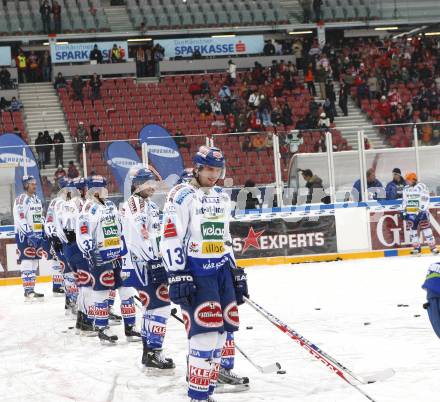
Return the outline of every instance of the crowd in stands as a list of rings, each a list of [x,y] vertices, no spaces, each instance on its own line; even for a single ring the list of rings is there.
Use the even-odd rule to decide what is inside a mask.
[[[47,0],[44,0],[41,4],[40,8],[41,20],[42,18],[43,31],[45,34],[56,33],[61,33],[61,14],[62,8],[56,0],[51,3]]]

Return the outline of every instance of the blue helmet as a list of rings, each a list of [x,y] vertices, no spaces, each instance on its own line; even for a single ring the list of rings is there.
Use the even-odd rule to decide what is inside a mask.
[[[222,152],[219,148],[213,147],[201,146],[196,154],[193,159],[194,164],[198,167],[207,166],[223,168],[225,167],[225,159]]]
[[[70,183],[71,185],[71,180],[65,177],[60,177],[57,182],[59,189],[62,189],[69,186]]]
[[[86,184],[89,189],[94,188],[98,188],[103,187],[104,189],[107,185],[107,181],[103,176],[97,175],[87,177]]]
[[[36,181],[35,177],[31,175],[26,175],[28,176],[23,176],[22,181],[23,188],[26,188],[28,184],[30,184],[32,182],[36,183]]]
[[[194,177],[193,169],[191,168],[185,168],[182,172],[177,183],[177,184],[186,183],[190,182]]]
[[[73,180],[73,183],[77,190],[81,190],[87,187],[87,183],[86,179],[82,177],[78,177]]]
[[[137,187],[143,184],[148,181],[154,181],[156,180],[156,176],[154,175],[152,171],[147,168],[140,168],[133,172],[130,177],[132,186]]]

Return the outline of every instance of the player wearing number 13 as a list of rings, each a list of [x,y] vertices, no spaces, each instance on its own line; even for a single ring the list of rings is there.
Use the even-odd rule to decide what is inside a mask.
[[[92,278],[92,295],[94,306],[88,312],[88,319],[92,320],[100,338],[103,343],[109,342],[114,343],[118,338],[110,333],[108,327],[110,291],[121,286],[120,272],[121,268],[120,256],[121,252],[121,228],[118,211],[114,203],[107,199],[108,193],[106,187],[106,180],[101,176],[92,176],[87,181],[88,192],[86,196],[87,200],[83,206],[79,217],[76,223],[76,238],[77,244],[88,264]]]
[[[410,239],[414,248],[411,253],[417,255],[421,253],[421,244],[418,232],[419,228],[423,233],[424,237],[430,248],[433,254],[438,254],[433,233],[431,228],[430,221],[429,204],[430,200],[429,195],[429,190],[425,184],[418,182],[417,177],[415,173],[409,173],[404,177],[408,185],[403,189],[402,217],[406,222],[407,228],[410,233]]]
[[[247,295],[246,274],[236,267],[229,233],[230,198],[216,183],[225,175],[225,161],[222,153],[218,148],[202,146],[194,157],[194,177],[190,182],[176,185],[167,196],[164,210],[160,248],[164,262],[168,269],[170,288],[170,299],[181,306],[189,341],[188,374],[188,395],[192,400],[209,401],[217,383],[222,349],[226,339],[226,333],[238,330],[239,322],[237,304],[243,303],[243,296]]]

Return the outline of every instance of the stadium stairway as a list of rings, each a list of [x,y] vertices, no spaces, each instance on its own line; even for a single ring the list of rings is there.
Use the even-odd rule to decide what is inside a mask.
[[[105,7],[104,10],[108,20],[111,30],[117,32],[123,32],[135,30],[129,18],[125,4],[124,6],[117,6]]]
[[[32,83],[30,84],[19,84],[19,95],[24,107],[24,118],[26,127],[29,137],[29,143],[33,146],[40,131],[48,130],[52,138],[55,130],[61,130],[66,142],[64,145],[64,166],[67,167],[69,160],[76,160],[71,137],[66,122],[64,113],[58,97],[52,83]],[[51,156],[51,164],[46,166],[46,169],[41,169],[41,174],[51,179],[56,169],[54,153],[52,149]],[[36,155],[35,147],[33,149]]]
[[[282,8],[287,11],[289,19],[291,22],[295,22],[302,21],[303,19],[303,14],[304,12],[299,0],[279,0],[279,2]]]
[[[364,127],[364,133],[368,138],[373,149],[385,148],[389,146],[384,142],[382,137],[377,129],[371,127],[371,123],[366,114],[364,114],[349,95],[348,100],[348,116],[344,116],[338,104],[339,100],[339,83],[335,81],[334,84],[334,89],[337,97],[336,104],[336,108],[338,115],[334,121],[336,128],[347,141],[348,145],[354,150],[358,150],[358,141],[357,139],[358,127]],[[315,82],[315,86],[318,96],[314,99],[319,102],[323,101],[320,94],[320,86]]]

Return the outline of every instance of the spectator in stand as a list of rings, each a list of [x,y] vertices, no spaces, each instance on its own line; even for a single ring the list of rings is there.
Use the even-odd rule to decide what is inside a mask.
[[[248,112],[247,117],[249,123],[249,127],[251,131],[257,131],[261,130],[262,126],[261,121],[257,115],[257,112],[252,110]]]
[[[54,134],[53,140],[55,155],[55,165],[60,166],[64,166],[63,155],[63,149],[65,141],[64,137],[61,131],[60,130],[56,130]]]
[[[67,86],[67,82],[61,72],[59,72],[56,77],[55,80],[54,84],[54,88],[57,90],[61,88],[66,88]]]
[[[306,201],[307,204],[314,203],[329,203],[328,196],[325,195],[322,179],[318,176],[313,174],[313,173],[309,168],[304,170],[300,170],[303,178],[306,183],[305,185],[308,190]]]
[[[263,93],[260,98],[260,102],[258,108],[257,116],[261,121],[264,127],[272,126],[270,114],[272,109],[272,107],[270,101]]]
[[[61,7],[57,1],[55,0],[53,3],[52,9],[54,24],[54,32],[58,34],[62,33],[61,32]]]
[[[274,82],[273,80],[273,84],[274,96],[277,97],[281,97],[283,93],[284,87],[285,85],[283,77],[278,73],[276,73],[275,78]]]
[[[52,11],[51,6],[50,6],[48,1],[44,0],[41,4],[40,8],[40,12],[43,26],[43,30],[45,34],[50,34],[51,32],[51,26],[50,15]]]
[[[277,105],[272,111],[270,117],[270,118],[272,125],[278,126],[282,124],[283,120],[282,118],[282,114],[280,109]]]
[[[232,96],[232,94],[230,88],[229,89],[228,85],[223,85],[220,89],[218,95],[222,101],[225,98],[231,98]]]
[[[177,129],[175,135],[174,134],[174,139],[179,149],[184,148],[186,148],[190,154],[191,146],[190,144],[189,144],[187,139],[180,129]]]
[[[310,96],[315,97],[316,97],[316,89],[314,84],[314,80],[313,65],[314,64],[310,63],[307,68],[305,76],[305,82],[309,91]]]
[[[211,97],[210,102],[212,113],[216,116],[220,115],[222,113],[221,108],[221,106],[217,99],[215,97]]]
[[[192,58],[193,60],[197,60],[202,59],[202,55],[199,49],[197,48],[193,51],[192,56]]]
[[[406,187],[406,182],[402,176],[401,171],[399,168],[394,168],[392,172],[393,176],[393,177],[392,181],[388,183],[385,189],[386,194],[386,198],[387,200],[391,200],[402,199],[403,191],[404,187]]]
[[[1,97],[0,102],[0,111],[2,111],[2,112],[10,110],[10,102],[8,101],[3,97]]]
[[[282,123],[285,127],[293,125],[293,116],[292,111],[289,105],[286,100],[283,106],[282,111]]]
[[[326,137],[324,132],[321,132],[319,141],[315,144],[314,148],[314,152],[318,152],[316,153],[323,152],[327,152],[327,150]]]
[[[88,137],[88,133],[82,121],[80,121],[78,127],[76,131],[76,147],[77,159],[79,160],[81,155],[83,151],[83,146],[86,141],[87,141]]]
[[[253,90],[248,99],[248,105],[253,109],[257,109],[260,103],[260,96],[257,90],[255,90],[257,89]]]
[[[0,89],[11,89],[12,87],[11,75],[7,69],[3,66],[0,71]]]
[[[422,131],[421,137],[421,141],[422,145],[431,145],[431,143],[433,135],[433,129],[431,124],[423,124],[421,128],[421,133]],[[425,121],[428,120],[427,118]]]
[[[202,117],[207,116],[209,116],[212,112],[211,105],[209,101],[209,100],[204,97],[202,97],[198,100],[197,104],[197,108],[198,107]]]
[[[67,176],[68,178],[73,179],[77,177],[79,177],[79,172],[75,165],[73,161],[69,161]]]
[[[387,119],[391,117],[391,109],[390,105],[385,96],[382,96],[378,105],[377,104],[377,109],[378,111],[381,115],[383,119]]]
[[[43,79],[43,81],[48,82],[52,81],[51,80],[51,72],[52,68],[50,52],[49,51],[45,51],[41,59],[41,67]]]
[[[121,46],[119,46],[119,62],[125,62],[126,60],[126,56],[125,49]]]
[[[89,85],[91,89],[91,99],[94,100],[101,99],[101,96],[100,89],[102,85],[100,77],[99,77],[95,72],[89,82]]]
[[[154,47],[152,52],[152,56],[154,67],[154,72],[156,76],[159,74],[159,65],[160,61],[162,61],[165,55],[165,50],[158,42]]]
[[[202,94],[211,96],[211,92],[210,88],[209,83],[207,80],[203,80],[201,84],[201,92]]]
[[[103,60],[103,56],[101,50],[99,49],[97,44],[95,44],[91,52],[90,53],[89,59],[91,60],[95,60],[98,64],[102,64]]]
[[[228,76],[228,84],[229,86],[233,86],[235,84],[236,78],[236,71],[237,67],[235,63],[231,60],[229,60],[228,63],[228,70],[227,68]]]
[[[90,135],[92,143],[91,150],[99,152],[100,150],[100,142],[101,130],[94,125],[90,125]]]
[[[119,63],[121,60],[120,50],[117,45],[118,44],[114,44],[111,50],[111,54],[110,58],[112,63]]]
[[[19,82],[22,83],[26,83],[27,81],[27,59],[22,49],[20,49],[17,58],[16,64],[18,68],[18,74]]]
[[[266,137],[260,134],[255,134],[257,135],[253,135],[251,139],[251,144],[253,149],[258,152],[261,151],[266,148]]]
[[[289,151],[292,155],[296,154],[299,150],[300,144],[301,146],[304,142],[303,135],[297,130],[292,130],[291,132],[287,134],[287,136],[285,140],[285,144],[288,146]],[[288,157],[291,155],[285,155]]]
[[[42,176],[42,184],[43,192],[46,198],[49,199],[51,198],[53,190],[53,185],[46,176]]]
[[[377,95],[379,90],[379,84],[378,80],[373,71],[369,74],[371,75],[368,77],[367,83],[369,90],[370,96],[370,100],[373,99],[377,99]]]
[[[40,169],[44,169],[45,167],[45,148],[44,146],[45,142],[43,134],[44,133],[40,131],[35,141],[35,146],[38,157],[38,165]]]
[[[253,151],[252,143],[251,139],[249,135],[246,135],[242,144],[241,148],[243,152],[246,152]]]
[[[370,142],[368,137],[366,136],[364,136],[364,148],[365,150],[369,150],[372,149],[372,146]]]
[[[53,145],[53,140],[51,136],[50,135],[48,130],[45,130],[43,134],[45,145],[46,143],[45,150],[45,164],[50,164],[51,162],[51,153]]]
[[[335,115],[334,114],[334,103],[333,105],[329,98],[327,98],[322,105],[324,112],[329,119],[331,124],[332,123],[334,122]]]
[[[82,104],[83,102],[83,89],[85,85],[84,81],[82,79],[79,75],[75,75],[71,82],[71,86],[74,94],[74,99],[76,100],[80,100]]]
[[[266,56],[270,56],[275,55],[276,51],[275,47],[272,42],[271,40],[267,40],[264,46],[263,51],[264,55]]]
[[[66,176],[66,172],[61,164],[59,165],[58,165],[57,169],[54,174],[55,183],[56,181],[57,183],[59,179]]]
[[[344,116],[348,116],[348,96],[349,88],[347,84],[343,83],[340,84],[339,99],[339,106],[343,112]]]
[[[368,193],[368,200],[373,200],[382,199],[386,198],[385,190],[381,182],[376,179],[375,170],[371,168],[367,170],[366,178],[367,184],[366,182]],[[363,195],[361,189],[361,180],[359,179],[354,183],[351,195],[351,199],[356,202],[361,202],[363,199]]]
[[[189,92],[192,96],[193,100],[195,96],[198,95],[202,94],[202,88],[200,84],[195,82],[192,82],[189,86]]]
[[[36,82],[37,80],[37,76],[39,65],[39,61],[37,56],[34,51],[31,51],[31,52],[28,58],[29,74],[29,81],[32,82]]]
[[[135,59],[136,59],[137,72],[137,76],[140,77],[145,77],[147,72],[146,54],[145,51],[144,47],[140,46],[139,46],[136,51]]]
[[[327,77],[327,73],[323,66],[319,63],[317,63],[315,79],[319,86],[320,90],[320,97],[321,99],[325,99],[326,97],[325,84]]]
[[[23,107],[23,105],[21,101],[17,99],[15,98],[17,97],[12,97],[10,104],[10,109],[12,112],[16,112],[21,110]]]
[[[320,118],[318,122],[318,128],[323,130],[327,130],[330,129],[330,120],[326,115],[324,112],[320,114]]]
[[[312,4],[314,14],[315,16],[315,21],[318,22],[321,20],[321,7],[323,3],[322,0],[313,0],[313,6]]]

